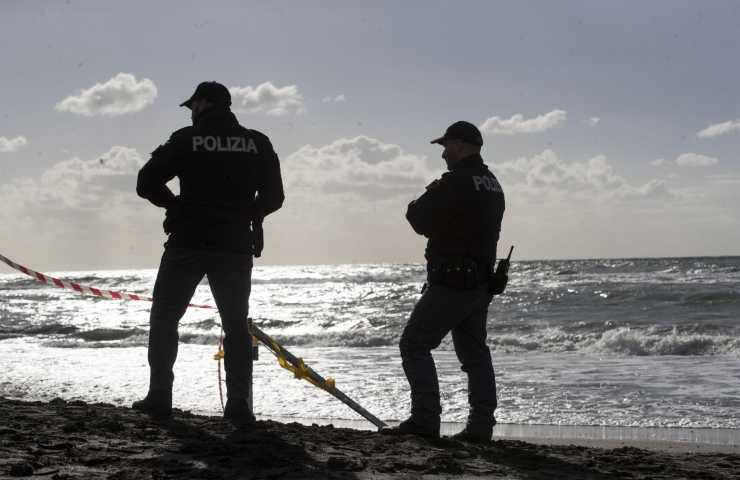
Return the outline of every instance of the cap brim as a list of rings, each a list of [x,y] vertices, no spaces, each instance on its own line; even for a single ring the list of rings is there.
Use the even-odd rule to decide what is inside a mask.
[[[179,105],[181,107],[185,106],[183,107],[191,108],[191,105],[194,99],[192,97],[187,100]]]
[[[437,144],[444,145],[445,140],[446,140],[444,136],[440,137],[429,142],[432,144]]]

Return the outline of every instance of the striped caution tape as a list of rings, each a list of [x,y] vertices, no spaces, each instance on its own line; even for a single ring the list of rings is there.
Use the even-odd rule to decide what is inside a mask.
[[[125,292],[101,289],[84,285],[74,282],[65,281],[30,269],[15,262],[0,254],[0,260],[12,268],[34,278],[39,281],[48,285],[52,285],[62,289],[72,290],[83,295],[89,295],[118,300],[143,301],[153,302],[152,297]],[[216,307],[209,305],[189,304],[190,307],[209,309],[216,309]]]

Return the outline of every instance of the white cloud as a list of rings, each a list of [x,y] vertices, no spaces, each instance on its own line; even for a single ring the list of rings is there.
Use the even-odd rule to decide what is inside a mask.
[[[23,136],[17,136],[13,138],[0,137],[0,152],[14,152],[27,145],[28,143],[27,139]]]
[[[716,158],[690,152],[683,154],[676,158],[675,163],[680,166],[685,167],[704,167],[713,165],[718,163],[719,160]]]
[[[157,95],[157,88],[153,82],[147,78],[137,81],[133,74],[120,73],[103,84],[98,83],[86,90],[82,90],[79,94],[70,96],[59,102],[55,108],[60,111],[65,111],[86,116],[117,116],[140,111],[152,104]]]
[[[268,81],[257,86],[256,88],[251,86],[241,87],[232,87],[229,89],[232,96],[232,103],[235,111],[250,113],[266,113],[267,115],[278,116],[293,114],[297,115],[305,112],[304,99],[295,85],[291,85],[283,87],[277,87]]]
[[[324,103],[336,103],[345,102],[346,98],[344,94],[338,94],[338,95],[331,97],[333,96],[327,96],[322,99],[323,104]]]
[[[407,153],[398,145],[384,143],[377,139],[365,136],[358,136],[354,138],[342,138],[321,147],[306,145],[286,158],[284,170],[289,189],[318,190],[326,194],[357,194],[365,197],[381,200],[389,196],[416,191],[428,181],[430,173],[425,167],[425,158]]]
[[[587,125],[594,127],[598,125],[600,121],[600,118],[598,117],[592,117],[586,121]]]
[[[662,158],[660,158],[653,161],[649,163],[654,166],[658,167],[662,166],[666,164],[666,160]]]
[[[103,210],[118,197],[135,197],[136,174],[145,161],[135,149],[121,146],[115,146],[95,159],[85,160],[74,158],[54,164],[37,179],[19,179],[2,186],[0,190],[0,201],[5,207],[5,212],[15,215],[43,218],[59,214],[74,216],[84,212],[88,213]]]
[[[702,130],[697,133],[697,137],[702,138],[711,138],[716,137],[722,135],[740,131],[740,119],[735,121],[729,121],[721,123],[711,125]]]
[[[674,194],[669,191],[664,181],[656,179],[651,180],[641,185],[632,185],[624,178],[616,174],[606,156],[600,155],[592,158],[585,162],[567,162],[559,158],[556,153],[549,149],[530,158],[523,157],[515,160],[494,165],[494,172],[500,179],[506,192],[507,186],[513,186],[524,194],[535,197],[549,196],[566,197],[576,197],[582,200],[593,200],[670,197]]]
[[[503,119],[497,116],[491,117],[484,121],[479,127],[483,133],[494,135],[511,135],[525,133],[536,133],[545,131],[554,127],[566,121],[567,117],[567,112],[562,110],[554,110],[550,112],[530,119],[525,119],[522,114],[516,114],[508,119]]]
[[[21,258],[26,258],[40,269],[54,264],[64,269],[77,269],[100,268],[103,264],[115,268],[130,268],[137,265],[153,266],[163,239],[161,224],[163,212],[136,195],[136,173],[145,160],[134,148],[115,146],[98,156],[87,159],[74,158],[56,163],[38,176],[12,179],[0,186],[0,235],[8,252]]]

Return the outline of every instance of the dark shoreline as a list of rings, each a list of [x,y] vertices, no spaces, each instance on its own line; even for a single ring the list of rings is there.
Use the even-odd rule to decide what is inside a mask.
[[[0,478],[99,479],[133,480],[144,479],[307,478],[387,479],[416,478],[435,479],[449,478],[596,479],[629,478],[662,479],[690,478],[719,479],[740,478],[740,455],[734,453],[645,450],[630,446],[608,449],[585,446],[528,443],[514,440],[497,440],[486,446],[466,444],[449,440],[426,440],[410,436],[388,437],[372,432],[315,425],[309,426],[262,421],[252,431],[239,431],[218,417],[208,417],[177,411],[171,420],[158,422],[128,408],[56,399],[50,402],[28,402],[0,398]]]

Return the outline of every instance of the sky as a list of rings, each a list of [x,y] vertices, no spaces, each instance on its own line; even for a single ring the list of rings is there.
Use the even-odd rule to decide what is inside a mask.
[[[258,265],[422,262],[425,239],[413,233],[404,217],[406,205],[445,171],[440,147],[429,143],[457,119],[476,123],[484,134],[483,158],[502,184],[508,200],[498,252],[515,245],[515,259],[740,255],[740,28],[740,1],[482,1],[146,2],[140,1],[0,1],[0,106],[0,253],[37,270],[156,268],[165,238],[161,225],[165,213],[135,195],[136,172],[173,131],[190,124],[189,110],[178,107],[202,80],[216,80],[229,87],[240,123],[268,134],[280,157],[286,192],[285,207],[265,220],[266,247]]]

